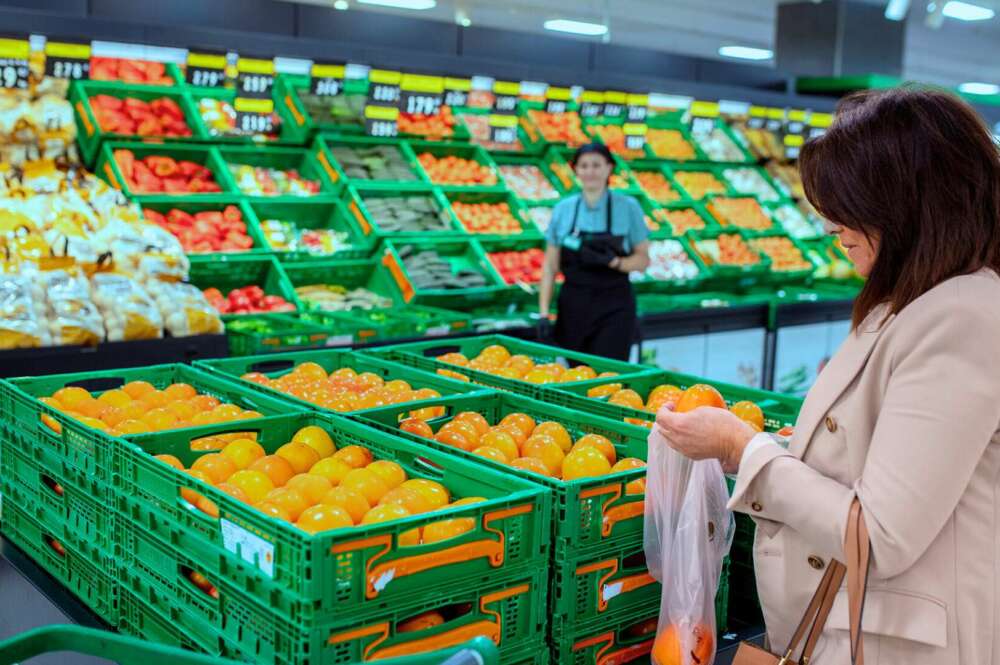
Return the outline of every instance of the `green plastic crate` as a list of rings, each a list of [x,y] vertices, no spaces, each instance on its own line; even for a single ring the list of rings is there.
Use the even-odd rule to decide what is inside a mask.
[[[727,165],[720,170],[720,174],[727,184],[730,192],[739,195],[755,196],[762,203],[773,205],[789,199],[764,167],[755,165]],[[742,170],[752,171],[758,175],[771,191],[768,195],[761,192],[751,191],[739,188],[737,183],[734,179],[734,171]]]
[[[532,111],[544,111],[544,102],[539,101],[519,100],[519,121],[520,125],[532,141],[536,141],[546,146],[553,147],[567,147],[568,143],[564,141],[556,142],[548,140],[532,116]],[[579,116],[577,102],[569,102],[567,106],[566,114]],[[582,145],[588,140],[582,140],[570,147],[574,148]],[[584,131],[582,136],[587,137]]]
[[[319,194],[338,194],[342,185],[334,179],[335,171],[316,157],[318,151],[311,148],[268,146],[246,146],[228,145],[217,149],[221,161],[225,166],[223,176],[226,180],[228,191],[255,198],[294,200],[311,197],[311,195],[282,194],[278,195],[261,195],[243,191],[239,186],[238,177],[229,170],[233,166],[247,166],[276,169],[283,171],[296,170],[301,178],[319,182]]]
[[[490,238],[484,238],[479,241],[490,265],[499,281],[506,283],[496,262],[491,258],[491,254],[499,252],[507,252],[511,251],[522,252],[532,249],[537,249],[544,252],[546,245],[545,240],[539,237],[533,238],[520,238],[516,236]],[[539,280],[525,283],[512,283],[511,286],[515,286],[524,292],[524,299],[537,303],[537,287],[540,282],[540,275]]]
[[[71,81],[69,92],[69,102],[73,106],[77,132],[77,142],[84,162],[92,167],[97,159],[101,144],[106,140],[149,140],[156,143],[167,143],[199,140],[204,138],[197,115],[189,99],[179,87],[135,85],[125,83],[84,80]],[[163,98],[171,99],[180,107],[187,125],[191,131],[191,136],[175,138],[160,136],[141,137],[136,135],[119,134],[102,130],[90,98],[97,95],[105,95],[121,99],[132,98],[147,102]]]
[[[662,163],[662,168],[671,178],[679,190],[685,193],[688,199],[695,201],[703,201],[717,191],[720,195],[727,196],[737,194],[731,188],[727,180],[721,174],[722,166],[709,162],[681,162],[675,163]],[[718,183],[718,189],[709,190],[705,192],[694,190],[690,183],[684,183],[685,174],[692,173],[710,174]]]
[[[672,117],[666,114],[650,115],[647,122],[650,131],[663,130],[676,130],[693,149],[694,155],[688,159],[678,160],[666,153],[657,153],[648,137],[644,148],[648,157],[653,159],[668,160],[676,162],[707,161],[707,158],[697,145],[692,141],[689,127],[681,123],[677,117]]]
[[[341,201],[318,197],[300,197],[282,197],[278,200],[255,198],[246,202],[262,237],[262,245],[284,261],[298,261],[316,258],[330,258],[344,260],[368,258],[374,250],[374,239],[364,233]],[[311,249],[300,247],[288,249],[276,248],[270,244],[264,231],[264,222],[270,219],[291,222],[299,229],[330,230],[346,234],[348,247],[331,254],[314,253]]]
[[[471,316],[466,313],[440,308],[411,304],[391,310],[394,316],[411,321],[419,335],[430,337],[435,337],[466,332],[470,329]]]
[[[266,256],[246,256],[233,254],[208,257],[192,256],[190,260],[189,281],[203,291],[210,288],[218,289],[225,298],[232,290],[249,286],[260,286],[267,295],[280,296],[294,306],[298,307],[293,287],[281,266],[274,257]]]
[[[441,194],[438,188],[422,182],[401,184],[388,188],[383,186],[368,184],[351,184],[344,190],[344,201],[348,210],[364,234],[371,238],[406,238],[425,239],[439,237],[460,237],[465,231],[451,210],[448,200]],[[431,200],[439,217],[447,221],[448,228],[437,231],[400,231],[384,228],[377,215],[372,213],[366,204],[368,200],[400,197],[423,197]]]
[[[500,156],[522,154],[537,154],[545,149],[546,143],[538,136],[532,136],[526,131],[524,122],[519,122],[517,129],[518,143],[506,144],[498,144],[490,141],[489,136],[488,116],[492,113],[490,109],[478,109],[466,108],[456,115],[465,123],[471,142],[485,149],[495,157]],[[468,127],[474,122],[487,126],[487,134],[476,133]]]
[[[170,80],[167,86],[173,86],[184,87],[184,73],[180,66],[173,62],[164,62],[164,76]],[[112,82],[126,84],[126,82],[118,79],[101,79],[93,78],[88,80],[98,81],[104,83]],[[101,59],[123,61],[136,60],[146,62],[151,62],[143,59],[108,57]],[[145,85],[140,83],[136,84],[128,83],[128,85]]]
[[[320,349],[316,350],[270,354],[248,357],[196,361],[198,368],[241,384],[248,390],[259,390],[276,399],[283,399],[295,404],[301,410],[323,410],[314,404],[268,387],[241,380],[244,374],[255,372],[262,373],[273,379],[285,375],[297,365],[307,362],[317,363],[329,374],[343,368],[352,368],[358,373],[370,372],[379,376],[385,381],[398,380],[408,381],[413,389],[430,388],[444,395],[451,395],[484,392],[484,388],[460,381],[347,350]],[[417,407],[424,400],[406,403]],[[363,411],[351,411],[347,413],[360,413]]]
[[[326,117],[315,116],[310,112],[309,95],[310,76],[279,74],[276,78],[275,87],[275,97],[281,99],[296,126],[310,135],[316,130],[344,135],[364,135],[363,108],[367,97],[368,83],[367,79],[344,79],[344,95],[352,99],[358,111],[336,116],[331,114]],[[330,104],[341,103],[330,100]]]
[[[659,229],[651,232],[653,236],[662,235],[673,237],[680,235],[685,235],[686,232],[678,234],[666,215],[677,212],[690,211],[697,215],[703,221],[705,230],[715,230],[719,228],[717,221],[707,211],[701,202],[676,202],[670,204],[654,207],[651,211],[653,221],[660,225]],[[689,229],[693,232],[697,232],[702,229]]]
[[[616,119],[600,118],[592,118],[584,119],[582,124],[584,131],[593,142],[608,145],[602,137],[600,133],[604,127],[614,126],[621,128],[625,123],[625,119],[623,115],[622,117]],[[637,150],[628,150],[624,145],[620,146],[625,149],[625,152],[620,151],[617,146],[609,148],[618,160],[622,160],[631,161],[645,158],[647,154],[644,147]]]
[[[387,309],[355,309],[343,312],[305,311],[300,314],[302,319],[318,326],[330,326],[343,331],[350,336],[346,344],[364,344],[376,341],[397,339],[418,336],[415,327],[411,321],[396,316],[394,308]]]
[[[99,156],[95,170],[96,174],[129,197],[141,195],[158,195],[200,198],[234,193],[227,178],[226,168],[215,148],[210,146],[179,143],[162,144],[131,142],[106,141],[101,144]],[[152,156],[170,157],[178,161],[190,161],[206,167],[211,170],[214,180],[219,186],[220,192],[193,193],[185,192],[174,194],[167,192],[143,191],[135,191],[130,188],[114,157],[114,150],[130,150],[137,160]]]
[[[480,240],[489,240],[513,238],[535,240],[542,239],[534,223],[526,218],[516,198],[511,194],[506,193],[466,192],[467,188],[448,186],[442,186],[441,191],[449,203],[463,233]],[[474,232],[466,228],[454,207],[456,202],[467,204],[485,203],[492,204],[506,203],[510,210],[511,214],[519,224],[520,232],[511,234],[506,234]]]
[[[662,162],[650,161],[633,161],[628,164],[632,172],[633,180],[638,188],[647,198],[658,206],[679,205],[690,205],[691,201],[686,192],[677,183],[669,172],[663,168]],[[636,175],[641,172],[647,172],[662,176],[678,196],[671,199],[660,199],[654,198],[653,194],[642,185]]]
[[[799,250],[809,267],[797,270],[777,270],[772,259],[768,282],[779,287],[792,286],[806,282],[815,272],[819,267],[812,255],[802,243],[780,231],[758,234],[746,240],[753,249],[763,256],[767,256],[764,251],[755,247],[755,242],[769,238],[783,238],[789,240],[793,246]]]
[[[535,482],[549,489],[554,496],[553,537],[553,553],[556,557],[605,550],[619,545],[641,543],[643,526],[644,503],[642,494],[628,494],[626,487],[631,482],[645,477],[645,468],[622,471],[604,476],[567,481],[537,474],[494,461],[399,429],[399,421],[410,414],[407,407],[393,405],[369,411],[359,416],[361,420],[386,432],[392,433],[482,466]],[[472,411],[482,414],[490,424],[497,424],[507,415],[517,412],[525,413],[539,422],[551,420],[562,424],[575,441],[585,434],[599,434],[609,439],[615,447],[619,458],[630,457],[646,459],[648,431],[644,428],[506,393],[486,393],[445,397],[425,402],[428,407],[443,406],[446,415],[426,420],[435,432],[459,412]]]
[[[736,135],[724,118],[715,118],[713,122],[714,128],[722,132],[736,147],[741,155],[738,159],[726,160],[715,160],[711,156],[705,149],[696,132],[692,131],[690,137],[706,160],[716,163],[755,163],[755,159],[741,140]]]
[[[486,497],[484,502],[415,515],[396,521],[311,534],[238,501],[223,492],[151,457],[155,454],[173,454],[188,468],[203,453],[191,450],[190,441],[245,428],[231,423],[134,439],[143,450],[122,451],[118,494],[119,556],[143,581],[168,593],[194,589],[186,574],[198,571],[220,590],[221,599],[249,608],[259,604],[265,617],[297,624],[323,619],[342,625],[363,617],[375,617],[412,599],[416,592],[430,596],[433,584],[458,585],[463,579],[500,580],[526,568],[543,568],[548,556],[551,503],[549,494],[531,482],[476,465],[337,416],[305,414],[264,418],[253,423],[258,442],[271,454],[303,427],[315,424],[329,432],[338,446],[362,445],[377,458],[397,461],[411,478],[437,479],[457,497]],[[452,516],[475,519],[475,528],[455,538],[421,545],[399,545],[400,534]],[[187,604],[191,616],[215,625],[225,605],[199,590]],[[180,496],[187,487],[218,506],[218,519],[195,509]]]
[[[692,277],[683,279],[674,277],[667,279],[657,279],[645,272],[639,274],[631,273],[630,279],[634,289],[637,293],[685,293],[698,291],[701,287],[712,275],[712,269],[705,264],[700,254],[694,251],[690,245],[687,236],[674,237],[660,232],[653,232],[649,239],[651,244],[650,251],[654,250],[653,244],[663,242],[679,244],[682,251],[697,268],[697,273]]]
[[[229,206],[235,206],[240,212],[245,225],[247,234],[253,241],[253,246],[248,250],[236,252],[226,252],[226,254],[252,255],[265,254],[270,254],[271,250],[262,234],[255,217],[251,211],[249,205],[241,198],[228,195],[222,195],[210,198],[204,196],[191,199],[181,199],[179,196],[140,196],[135,199],[143,210],[153,210],[166,215],[170,210],[177,209],[193,215],[199,212],[210,211],[222,211]],[[193,256],[210,256],[215,253],[209,252],[199,253],[193,252],[187,252]]]
[[[650,368],[624,362],[572,351],[502,335],[486,335],[482,336],[447,340],[417,342],[376,347],[362,351],[429,371],[440,369],[455,371],[468,376],[476,383],[489,386],[538,399],[544,399],[550,386],[530,383],[515,379],[509,379],[466,367],[438,361],[435,357],[451,352],[461,353],[471,360],[487,347],[493,345],[503,345],[512,355],[521,354],[529,356],[538,364],[563,361],[575,365],[587,364],[597,373],[616,372],[613,381],[645,375],[654,371]],[[551,384],[560,386],[577,385],[596,385],[591,381]]]
[[[764,411],[766,431],[775,431],[794,424],[802,403],[801,399],[763,390],[709,380],[692,375],[656,370],[643,376],[619,378],[615,377],[574,384],[557,384],[549,388],[544,400],[571,409],[579,409],[619,421],[628,418],[641,420],[650,423],[655,419],[655,414],[625,406],[608,403],[608,398],[588,397],[588,392],[601,385],[614,384],[636,391],[645,402],[653,388],[662,385],[673,385],[684,390],[697,383],[708,383],[720,391],[727,404],[748,400],[756,403]]]
[[[773,215],[770,209],[766,206],[755,196],[734,194],[732,195],[709,195],[702,202],[706,211],[715,220],[720,228],[727,231],[738,230],[742,232],[748,237],[778,233],[783,233],[783,228]],[[714,207],[717,199],[742,199],[754,202],[766,218],[771,221],[771,226],[763,229],[751,229],[728,223],[719,211]]]
[[[440,186],[459,187],[475,191],[504,191],[503,183],[496,168],[496,164],[487,151],[476,145],[411,140],[409,144],[419,160],[421,153],[428,153],[439,159],[447,156],[451,156],[474,161],[492,171],[496,179],[494,184],[471,185],[459,183],[434,182],[421,165],[421,170],[426,180]]]
[[[755,264],[741,265],[717,264],[712,260],[706,246],[713,241],[717,241],[720,236],[726,234],[737,235],[747,242],[747,234],[737,229],[707,229],[697,232],[690,232],[689,239],[691,246],[694,251],[710,269],[710,277],[705,284],[705,289],[709,290],[717,288],[731,290],[750,288],[766,281],[770,270],[770,259],[765,256],[760,256],[760,262]],[[750,251],[759,255],[751,249]]]
[[[265,136],[240,133],[234,129],[221,133],[214,133],[207,122],[203,117],[199,103],[203,99],[211,99],[223,101],[232,107],[236,96],[236,88],[217,88],[186,86],[191,107],[199,127],[200,138],[212,143],[262,144],[271,145],[277,144],[302,146],[309,139],[309,132],[297,123],[281,97],[273,92],[274,113],[278,120],[276,134]]]
[[[561,198],[559,179],[551,170],[548,164],[542,156],[532,156],[501,154],[494,154],[493,157],[503,180],[507,188],[524,207],[557,203]],[[553,196],[539,198],[523,197],[512,187],[508,179],[504,177],[502,169],[506,166],[534,166],[539,170],[552,187],[555,192]]]
[[[413,239],[386,240],[383,244],[382,264],[388,268],[398,294],[403,302],[443,307],[466,307],[509,299],[510,291],[497,277],[477,241],[458,238],[445,240]],[[449,264],[453,275],[458,271],[471,271],[481,273],[485,278],[485,285],[455,289],[433,289],[421,288],[416,284],[403,258],[409,246],[413,252],[432,251]]]
[[[430,184],[417,161],[416,157],[406,140],[360,136],[356,137],[334,136],[318,136],[314,144],[320,151],[326,161],[337,174],[339,181],[346,183],[352,183],[362,185],[380,184],[385,185],[399,185]],[[408,165],[413,176],[413,180],[372,179],[356,177],[346,171],[342,159],[338,158],[338,149],[348,148],[357,150],[378,147],[387,147],[397,151],[402,161]]]
[[[400,301],[391,277],[385,267],[374,260],[358,260],[344,261],[333,259],[313,259],[309,260],[283,263],[282,268],[293,290],[294,301],[302,311],[320,311],[320,305],[295,291],[311,285],[323,284],[343,287],[348,290],[365,289],[396,304]],[[321,310],[332,312],[349,310]]]
[[[234,356],[248,356],[266,353],[281,352],[320,347],[338,343],[343,336],[350,334],[343,328],[338,328],[335,322],[325,322],[322,326],[312,322],[301,320],[294,315],[259,314],[230,317],[224,317],[230,354]]]

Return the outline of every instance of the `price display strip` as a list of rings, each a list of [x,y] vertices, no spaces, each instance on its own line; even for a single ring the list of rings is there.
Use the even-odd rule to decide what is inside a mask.
[[[785,134],[791,134],[800,135],[805,133],[807,116],[807,112],[803,110],[790,110],[787,115],[787,121],[784,127]]]
[[[545,112],[552,114],[561,114],[567,112],[569,103],[572,98],[572,93],[571,88],[550,86],[546,89],[545,98]]]
[[[596,91],[584,90],[581,94],[579,100],[579,113],[582,118],[595,118],[603,114],[604,100],[604,93]]]
[[[56,38],[47,38],[44,49],[45,55],[45,75],[56,78],[71,79],[90,79],[91,41]]]
[[[785,156],[789,159],[797,159],[799,155],[801,147],[805,141],[805,136],[801,134],[786,134],[783,138],[783,142],[785,149]]]
[[[604,101],[602,109],[602,114],[605,119],[621,119],[625,113],[625,107],[627,99],[626,92],[608,91],[604,93]]]
[[[645,94],[628,94],[626,97],[626,116],[625,121],[628,123],[639,123],[644,124],[648,116],[649,97]]]
[[[490,128],[490,140],[495,143],[502,144],[512,144],[516,142],[517,136],[518,119],[516,115],[507,114],[491,113],[488,118],[488,124]]]
[[[365,130],[368,135],[375,137],[390,138],[398,135],[398,118],[400,111],[397,107],[367,105],[364,110],[365,126]]]
[[[312,95],[333,97],[341,94],[343,90],[346,68],[344,64],[314,62],[311,66],[310,73],[311,77],[309,90]]]
[[[185,80],[188,84],[201,87],[220,88],[225,87],[227,80],[226,72],[227,62],[227,53],[220,51],[214,51],[189,49],[186,61],[186,67]]]
[[[694,100],[689,107],[689,112],[691,119],[691,129],[692,133],[702,135],[711,133],[715,128],[720,112],[719,104],[715,102],[702,101]]]
[[[765,126],[768,131],[778,133],[782,132],[786,114],[784,109],[776,108],[770,108],[767,112],[767,121]]]
[[[29,67],[30,45],[27,34],[22,36],[0,36],[0,88],[9,89],[27,89],[29,81]]]
[[[493,106],[493,110],[494,114],[515,115],[517,111],[517,103],[520,92],[520,84],[516,82],[500,81],[494,81],[493,88],[494,99]]]
[[[645,146],[648,127],[646,123],[641,123],[625,122],[622,127],[625,138],[625,147],[629,150],[642,150]]]
[[[272,59],[257,58],[240,56],[237,62],[236,92],[237,98],[258,99],[271,98],[275,75],[275,65]]]
[[[414,115],[433,116],[438,114],[442,106],[444,94],[444,79],[439,76],[434,76],[404,73],[401,78],[400,87],[400,111]]]
[[[463,78],[445,77],[443,82],[444,88],[444,105],[451,107],[466,107],[468,104],[468,98],[471,87],[471,79]]]
[[[235,126],[238,133],[253,134],[268,134],[274,130],[273,119],[274,103],[272,99],[261,99],[238,97],[234,101],[234,108],[236,112]]]
[[[364,110],[365,130],[368,135],[378,137],[395,137],[398,133],[398,121],[399,113],[401,73],[397,71],[370,69],[369,74],[369,86],[367,102]]]
[[[756,129],[762,129],[766,126],[767,110],[765,107],[757,106],[750,106],[748,122],[748,127]]]
[[[808,125],[809,125],[808,138],[812,139],[825,134],[827,129],[833,123],[833,115],[826,113],[818,113],[814,112],[810,114]]]

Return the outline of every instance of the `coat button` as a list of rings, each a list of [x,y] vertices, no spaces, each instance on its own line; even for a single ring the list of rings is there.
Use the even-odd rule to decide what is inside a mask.
[[[815,555],[810,555],[807,560],[809,564],[813,569],[818,570],[822,570],[825,566],[825,562],[819,557]]]
[[[830,433],[834,433],[837,431],[838,427],[836,420],[829,416],[825,417],[825,425],[827,429]]]
[[[751,505],[752,510],[756,512],[762,512],[763,508],[761,504],[758,502],[753,502]]]

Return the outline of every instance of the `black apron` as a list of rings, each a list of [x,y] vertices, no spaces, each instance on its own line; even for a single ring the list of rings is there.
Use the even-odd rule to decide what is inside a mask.
[[[555,328],[555,339],[563,348],[621,360],[628,360],[634,334],[636,318],[636,304],[628,274],[607,266],[615,256],[626,256],[624,245],[625,238],[611,233],[612,209],[612,194],[608,192],[604,230],[597,233],[579,231],[578,226],[582,194],[576,203],[571,231],[562,242],[560,250],[560,269],[565,278],[558,300],[558,315]]]

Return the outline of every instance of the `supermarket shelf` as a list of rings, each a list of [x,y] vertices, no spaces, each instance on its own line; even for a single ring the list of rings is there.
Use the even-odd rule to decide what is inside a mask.
[[[642,339],[658,339],[703,333],[723,332],[742,329],[768,327],[769,308],[767,304],[712,308],[696,310],[683,310],[643,316],[640,320],[640,331]]]

